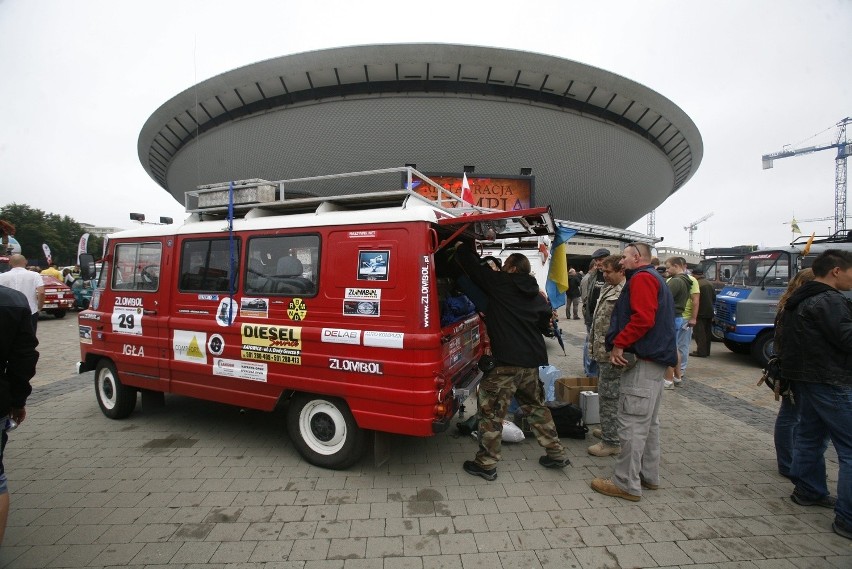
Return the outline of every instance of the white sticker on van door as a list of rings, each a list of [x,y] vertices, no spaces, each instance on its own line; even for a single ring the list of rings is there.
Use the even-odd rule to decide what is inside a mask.
[[[142,307],[130,307],[114,306],[111,317],[112,331],[115,333],[137,335],[142,335],[143,331],[142,325],[143,311]]]
[[[404,333],[394,332],[370,331],[363,331],[363,345],[366,346],[381,347],[399,349],[403,348]]]
[[[206,351],[207,347],[207,334],[199,332],[178,330],[174,330],[173,341],[173,356],[175,360],[196,363],[207,364],[207,359]]]
[[[267,382],[267,364],[263,363],[248,362],[236,360],[220,358],[214,358],[212,374],[225,377],[232,377],[263,382]]]
[[[219,326],[225,327],[231,325],[236,320],[238,311],[238,303],[229,297],[225,297],[219,303],[216,314],[216,321]]]

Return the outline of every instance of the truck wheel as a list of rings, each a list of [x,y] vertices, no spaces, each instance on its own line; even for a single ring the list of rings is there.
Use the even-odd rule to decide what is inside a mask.
[[[364,431],[359,428],[345,402],[336,398],[303,394],[298,394],[290,401],[287,417],[287,427],[291,438],[300,454],[313,465],[336,470],[348,468],[362,456],[366,437]]]
[[[735,353],[742,354],[749,354],[751,348],[749,344],[737,342],[731,340],[725,339],[723,341],[725,346],[730,350]]]
[[[61,319],[65,317],[67,311],[63,310],[56,310],[51,313],[58,319]]]
[[[770,359],[774,354],[774,331],[769,330],[761,333],[751,345],[751,356],[757,361],[761,367],[766,367]]]
[[[718,332],[714,326],[711,330],[711,341],[721,342],[725,340],[723,334]]]
[[[114,365],[111,361],[104,359],[97,364],[95,372],[95,390],[98,403],[104,415],[112,419],[124,419],[132,413],[136,406],[137,394],[136,389],[124,386],[119,379]]]

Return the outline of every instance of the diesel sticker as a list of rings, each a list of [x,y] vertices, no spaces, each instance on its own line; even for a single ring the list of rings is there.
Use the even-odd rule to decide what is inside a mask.
[[[296,365],[301,365],[301,327],[243,324],[241,328],[242,343],[240,356],[244,359]]]

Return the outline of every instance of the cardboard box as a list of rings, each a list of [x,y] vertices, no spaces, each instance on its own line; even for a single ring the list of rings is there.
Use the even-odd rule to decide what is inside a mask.
[[[567,378],[562,378],[556,381],[555,390],[557,400],[578,405],[581,391],[596,391],[597,387],[597,378],[577,377],[569,377]]]

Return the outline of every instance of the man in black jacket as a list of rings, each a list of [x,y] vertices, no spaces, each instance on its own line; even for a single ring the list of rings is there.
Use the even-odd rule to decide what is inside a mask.
[[[787,299],[781,318],[782,334],[780,350],[780,374],[782,378],[794,382],[794,391],[800,420],[795,435],[793,460],[790,477],[796,485],[791,498],[795,503],[805,506],[820,506],[834,509],[835,519],[832,527],[837,534],[852,540],[852,301],[840,292],[852,290],[852,252],[833,249],[821,253],[813,262],[814,280],[803,285]],[[837,451],[840,472],[836,499],[828,494],[824,454],[829,435]]]
[[[4,538],[10,503],[6,476],[2,461],[3,454],[8,438],[7,431],[24,421],[26,414],[26,400],[31,391],[30,380],[34,375],[38,354],[36,350],[38,343],[32,326],[31,311],[26,297],[16,290],[0,285],[0,418],[0,428],[2,432],[0,443],[0,544]]]
[[[562,468],[570,464],[567,454],[560,442],[550,411],[544,404],[544,391],[538,375],[539,367],[548,364],[547,350],[542,334],[548,331],[553,310],[541,293],[537,282],[532,275],[529,260],[521,253],[514,253],[505,260],[499,272],[483,264],[470,246],[461,243],[456,250],[456,259],[468,276],[484,291],[488,298],[487,320],[486,324],[492,352],[497,364],[481,381],[478,396],[479,416],[479,449],[474,460],[465,462],[463,467],[466,472],[491,481],[497,478],[496,465],[501,457],[502,425],[512,398],[516,398],[540,444],[548,453],[540,458],[539,463],[548,468]]]

